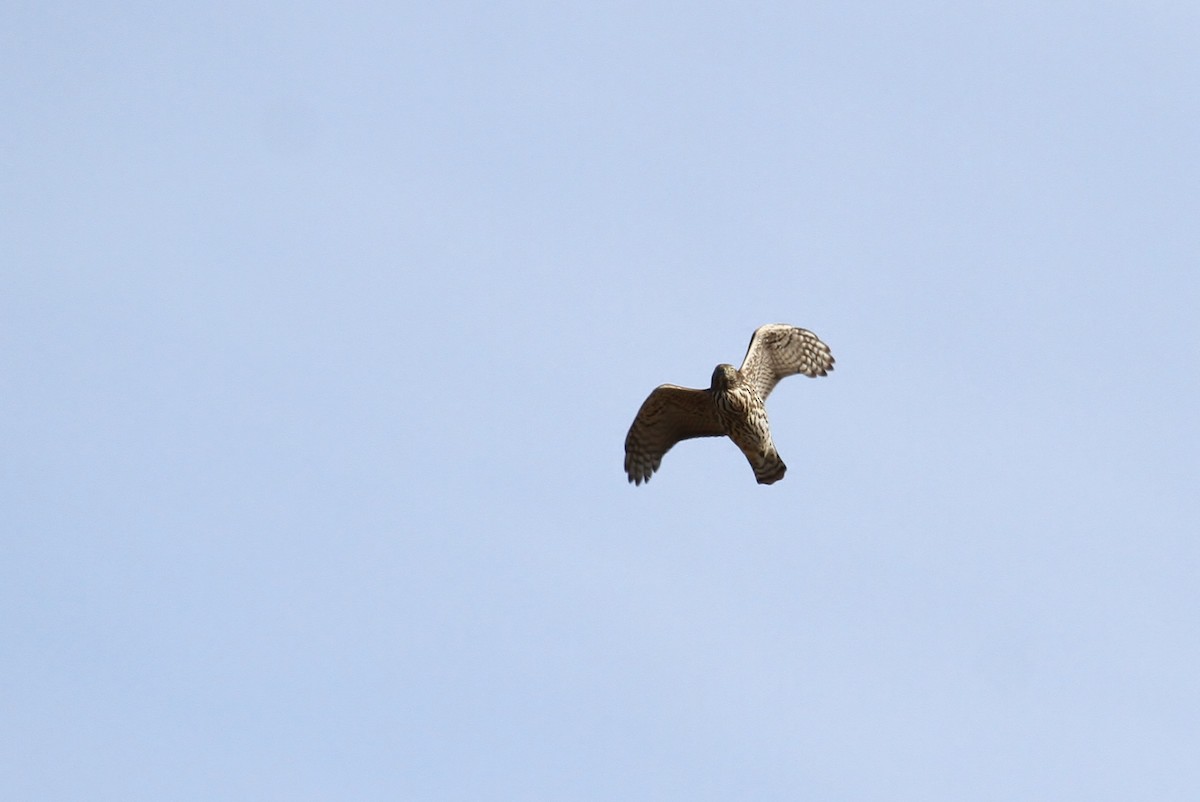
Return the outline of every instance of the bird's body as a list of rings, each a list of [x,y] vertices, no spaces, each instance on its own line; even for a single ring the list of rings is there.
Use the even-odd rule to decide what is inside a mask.
[[[625,446],[625,468],[630,482],[641,485],[658,469],[666,452],[679,441],[697,437],[728,436],[747,458],[760,484],[771,484],[783,478],[786,468],[772,441],[764,401],[781,378],[801,373],[811,377],[826,375],[833,367],[834,359],[827,346],[809,331],[784,324],[771,324],[756,329],[740,370],[728,364],[717,365],[709,388],[704,390],[665,385],[656,388],[642,405],[627,435]]]

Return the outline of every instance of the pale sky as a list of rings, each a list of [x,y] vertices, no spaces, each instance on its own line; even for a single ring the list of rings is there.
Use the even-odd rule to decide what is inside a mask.
[[[0,578],[0,798],[31,800],[1194,800],[1200,797],[1200,339],[1200,11],[1191,3],[499,3],[203,4],[10,2],[0,37],[0,388],[0,505],[6,522]],[[626,484],[622,440],[640,403],[659,382],[705,387],[717,362],[739,363],[753,329],[772,321],[813,329],[839,360],[829,378],[784,380],[767,403],[788,477],[764,488],[729,441],[682,443],[646,487]]]

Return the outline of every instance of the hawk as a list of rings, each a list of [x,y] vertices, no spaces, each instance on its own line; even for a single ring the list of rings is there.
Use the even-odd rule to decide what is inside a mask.
[[[781,378],[802,373],[809,377],[825,376],[833,368],[835,360],[826,344],[810,331],[785,324],[767,324],[755,330],[740,370],[726,363],[715,367],[709,389],[693,389],[667,384],[657,387],[642,404],[629,430],[625,443],[625,468],[629,481],[637,485],[647,481],[660,466],[663,456],[679,441],[698,437],[728,436],[748,459],[758,483],[769,485],[783,478],[786,468],[771,438],[764,402]]]

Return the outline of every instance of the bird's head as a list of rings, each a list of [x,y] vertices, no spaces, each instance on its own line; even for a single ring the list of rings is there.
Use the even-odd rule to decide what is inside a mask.
[[[711,390],[716,391],[725,391],[738,382],[738,372],[732,365],[726,364],[720,364],[714,370],[711,381]]]

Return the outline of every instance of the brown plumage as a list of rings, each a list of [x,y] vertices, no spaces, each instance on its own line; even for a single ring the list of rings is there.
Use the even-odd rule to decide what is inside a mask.
[[[665,454],[678,442],[697,437],[729,436],[746,457],[759,484],[772,484],[783,477],[787,469],[772,441],[764,401],[780,380],[791,375],[823,376],[833,369],[834,359],[827,345],[809,331],[784,324],[769,324],[755,330],[740,370],[723,363],[715,368],[709,389],[693,389],[667,384],[659,386],[645,400],[628,432],[625,445],[625,468],[630,482],[640,485],[658,469]]]

